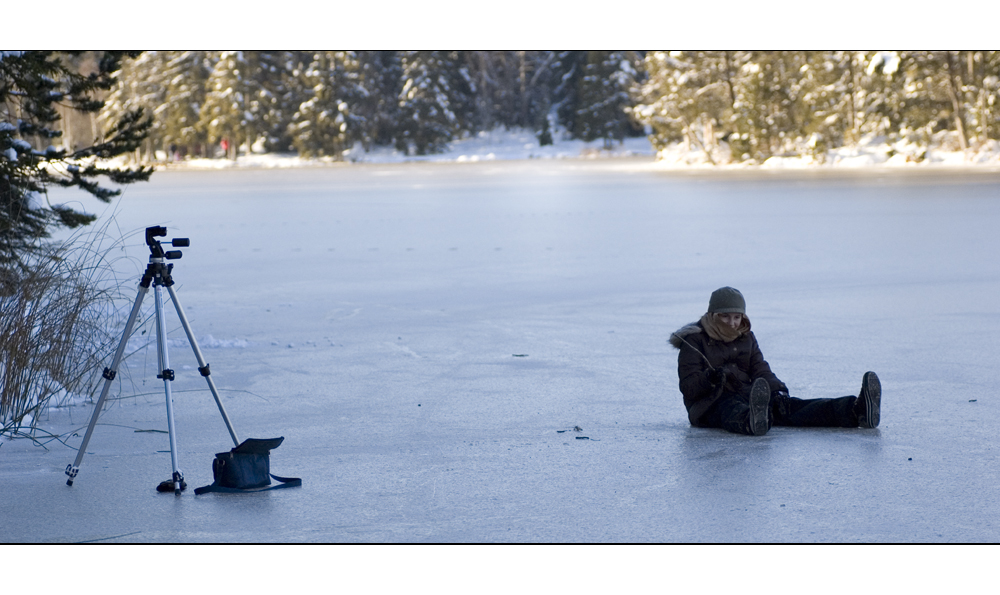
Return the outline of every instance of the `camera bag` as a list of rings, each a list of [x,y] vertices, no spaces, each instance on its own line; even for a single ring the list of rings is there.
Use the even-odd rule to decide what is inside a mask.
[[[212,466],[214,481],[211,485],[197,488],[195,494],[210,492],[245,492],[301,486],[301,479],[280,477],[270,473],[269,457],[270,451],[279,446],[283,442],[283,437],[269,439],[248,439],[227,452],[217,454]],[[280,483],[277,485],[271,485],[272,478]]]

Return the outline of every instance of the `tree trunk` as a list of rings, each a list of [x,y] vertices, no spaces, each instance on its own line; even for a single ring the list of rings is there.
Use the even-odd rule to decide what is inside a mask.
[[[734,87],[732,79],[730,53],[729,51],[723,52],[724,64],[724,71],[725,83],[726,83],[730,98],[730,107],[735,109],[736,100]]]
[[[850,142],[857,142],[860,137],[857,128],[857,111],[855,101],[855,95],[854,52],[849,52],[847,64],[848,72],[847,91],[848,99],[848,128],[850,132]]]
[[[61,138],[63,147],[70,153],[74,152],[75,148],[73,134],[73,123],[70,118],[72,117],[72,110],[65,106],[59,106],[58,111],[60,115],[60,129],[63,133]]]
[[[949,97],[951,101],[956,128],[959,133],[961,147],[963,151],[968,150],[968,140],[965,130],[962,104],[960,96],[960,86],[956,84],[956,78],[960,76],[957,70],[951,51],[945,51],[946,58],[948,82],[947,89]]]
[[[89,118],[91,127],[92,135],[92,140],[91,144],[95,144],[103,141],[103,138],[101,137],[97,119],[97,114],[93,112],[89,112]]]
[[[524,127],[529,127],[528,116],[527,72],[527,66],[526,51],[518,51],[519,64],[519,68],[520,104],[520,125]]]

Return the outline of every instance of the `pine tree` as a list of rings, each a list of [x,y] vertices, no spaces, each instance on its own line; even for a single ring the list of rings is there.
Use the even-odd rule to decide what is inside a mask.
[[[563,51],[557,53],[552,65],[553,77],[551,94],[552,106],[556,116],[557,123],[565,128],[573,138],[578,137],[577,128],[577,120],[580,107],[579,90],[587,61],[587,51]]]
[[[956,78],[953,56],[946,52],[869,52],[862,55],[866,64],[864,75],[865,96],[862,133],[885,135],[889,140],[904,139],[926,149],[939,142],[944,134],[954,133],[955,148],[967,147],[968,138],[965,132],[964,93],[955,91],[963,84]]]
[[[968,73],[965,85],[968,108],[970,135],[977,148],[992,140],[1000,140],[1000,107],[997,103],[1000,98],[1000,52],[993,51],[962,52]]]
[[[794,134],[798,115],[795,110],[798,87],[796,76],[799,62],[791,52],[753,52],[742,68],[736,81],[735,90],[736,100],[734,114],[734,128],[740,140],[741,157],[761,163],[773,155],[783,152],[789,148],[788,144]]]
[[[651,128],[650,139],[655,149],[662,150],[671,143],[684,142],[687,147],[701,150],[706,160],[712,163],[726,162],[730,160],[724,139],[738,145],[743,139],[736,136],[734,122],[737,105],[735,89],[737,71],[744,58],[742,54],[728,51],[702,52],[647,52],[641,67],[647,76],[636,92],[636,105],[629,110],[635,119]]]
[[[587,58],[579,84],[577,112],[573,130],[573,135],[586,141],[603,139],[605,149],[610,149],[614,140],[620,142],[626,137],[633,135],[634,127],[626,109],[631,107],[631,94],[636,84],[636,58],[634,52],[618,52],[592,51],[587,53]]]
[[[864,122],[863,109],[867,96],[863,79],[859,76],[863,70],[855,52],[833,51],[829,52],[805,52],[805,62],[799,71],[802,81],[802,92],[800,113],[804,116],[801,132],[805,140],[805,149],[818,161],[823,161],[828,151],[832,148],[859,142]]]
[[[519,114],[514,125],[535,130],[541,144],[552,144],[551,129],[552,123],[549,118],[552,105],[552,90],[554,86],[555,71],[553,67],[557,54],[552,51],[517,51]]]
[[[400,52],[388,51],[359,51],[357,53],[363,87],[365,92],[356,111],[364,118],[365,126],[361,141],[366,151],[375,146],[392,146],[400,118],[400,106],[399,97],[402,91],[403,79],[403,67]]]
[[[482,130],[475,118],[476,103],[475,98],[479,91],[469,69],[471,51],[443,52],[444,63],[443,65],[450,92],[449,100],[456,117],[457,128],[456,132],[459,137],[475,133]]]
[[[204,155],[206,151],[207,138],[203,130],[199,128],[200,113],[205,101],[205,87],[209,72],[208,56],[203,51],[183,51],[181,52],[169,52],[163,78],[166,82],[166,98],[162,108],[156,115],[157,120],[161,121],[163,148],[169,152],[175,152],[180,155]]]
[[[362,84],[360,66],[354,52],[317,52],[304,74],[304,79],[311,87],[311,97],[301,104],[293,119],[291,127],[294,145],[302,156],[331,156],[340,159],[344,153],[365,136],[365,119],[357,112],[366,92]]]
[[[203,154],[207,140],[204,131],[199,128],[200,109],[205,100],[205,88],[210,66],[205,52],[185,51],[181,52],[145,52],[134,60],[124,60],[115,84],[99,117],[102,122],[112,121],[131,110],[140,107],[152,117],[152,125],[144,146],[144,155],[135,155],[138,161],[154,161],[156,152],[188,154]]]
[[[493,51],[470,51],[464,53],[467,68],[475,89],[471,122],[472,131],[491,130],[499,126],[511,127],[519,125],[521,107],[519,99],[517,57],[515,52]]]
[[[206,99],[200,115],[199,125],[206,134],[210,144],[225,144],[225,156],[233,159],[237,158],[239,147],[244,144],[252,143],[255,139],[252,117],[248,109],[251,91],[247,82],[250,74],[250,68],[243,51],[224,51],[219,53],[207,82]]]
[[[99,61],[97,71],[86,76],[69,68],[58,53],[45,51],[30,52],[0,52],[0,267],[17,266],[36,253],[42,239],[49,237],[51,229],[62,227],[73,228],[93,222],[97,216],[80,212],[67,205],[49,205],[39,199],[50,185],[81,188],[107,203],[122,191],[100,185],[98,178],[104,177],[116,184],[127,184],[148,179],[153,169],[108,166],[99,160],[112,158],[135,150],[142,143],[151,124],[140,109],[122,114],[94,145],[71,151],[54,146],[60,138],[58,105],[65,105],[84,113],[95,113],[105,105],[95,95],[110,90],[125,52],[103,52]]]
[[[135,161],[146,162],[155,160],[155,150],[164,146],[164,113],[168,100],[165,70],[169,57],[166,52],[153,52],[140,53],[135,59],[124,59],[116,76],[116,83],[109,94],[97,120],[104,127],[135,110],[141,109],[151,117],[151,125],[141,148],[133,156]]]
[[[926,103],[924,98],[908,91],[910,77],[916,65],[912,56],[902,52],[857,52],[851,68],[855,72],[856,102],[855,133],[851,140],[857,142],[866,137],[884,137],[890,140],[902,138],[913,139],[930,136],[918,130],[924,127],[916,122],[925,120]]]
[[[266,150],[283,152],[293,150],[293,140],[290,130],[295,114],[302,102],[306,100],[308,90],[303,81],[302,73],[305,69],[312,54],[307,52],[289,51],[277,52],[247,52],[251,55],[250,62],[256,66],[252,73],[253,91],[257,97],[250,109],[257,114],[257,118],[264,141],[263,145]]]
[[[404,52],[402,59],[404,84],[399,96],[400,116],[396,139],[397,149],[408,154],[412,151],[419,155],[441,152],[464,128],[472,108],[471,96],[474,91],[467,69],[462,66],[457,52],[430,51]]]

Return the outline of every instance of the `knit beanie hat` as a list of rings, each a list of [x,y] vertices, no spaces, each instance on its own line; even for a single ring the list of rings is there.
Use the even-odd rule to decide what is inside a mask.
[[[737,313],[746,314],[745,308],[746,308],[744,296],[737,289],[727,286],[716,290],[711,295],[708,310],[709,313]]]

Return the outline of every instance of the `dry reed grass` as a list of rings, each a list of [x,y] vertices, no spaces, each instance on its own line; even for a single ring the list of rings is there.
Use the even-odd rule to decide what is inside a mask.
[[[0,436],[36,438],[38,418],[50,407],[65,405],[94,396],[102,381],[101,370],[120,338],[131,298],[122,292],[128,289],[116,272],[127,258],[123,249],[124,238],[112,240],[105,227],[78,233],[65,242],[49,245],[43,254],[20,268],[0,271]]]

